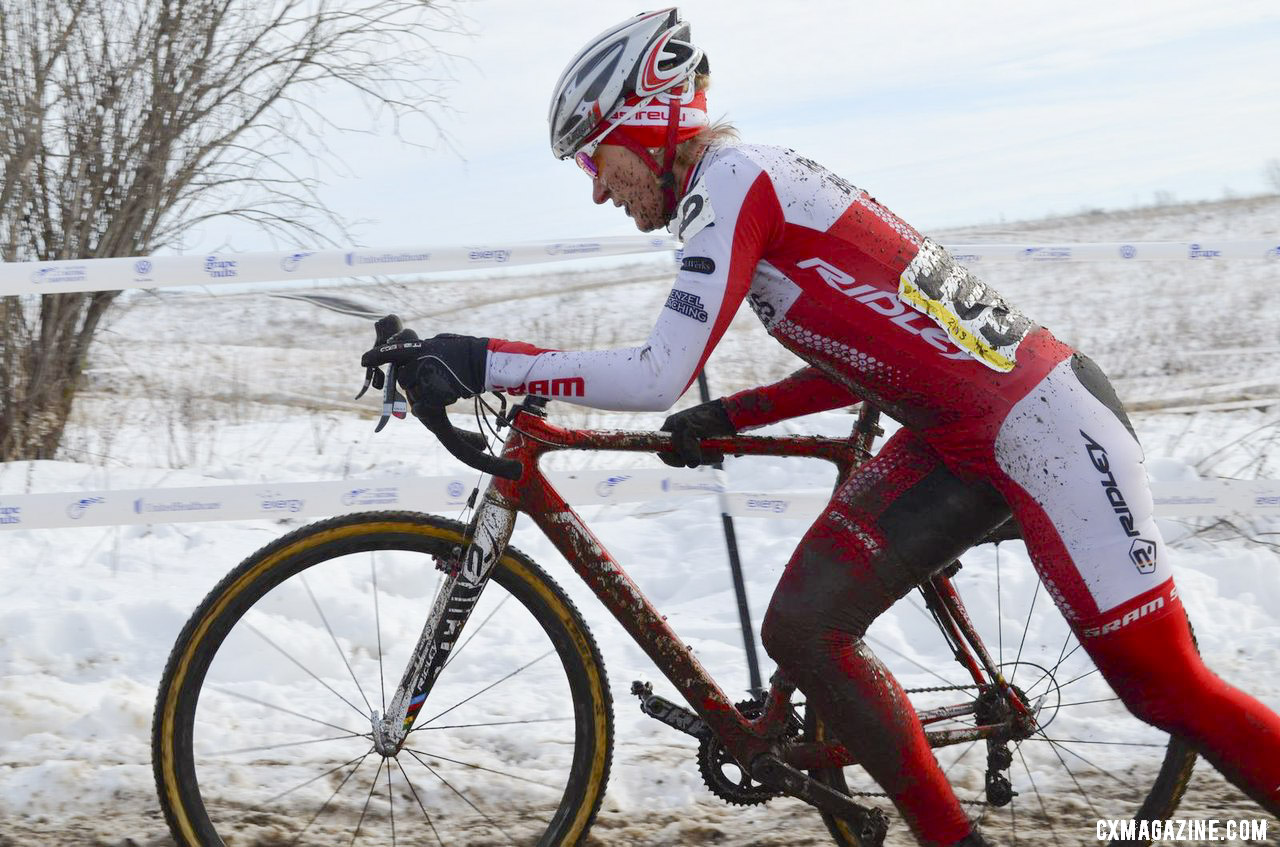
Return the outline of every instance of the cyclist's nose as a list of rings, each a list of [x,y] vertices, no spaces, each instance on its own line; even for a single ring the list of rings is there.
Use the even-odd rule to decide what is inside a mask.
[[[602,180],[597,178],[592,181],[592,195],[594,203],[598,204],[602,204],[609,199],[610,193]]]

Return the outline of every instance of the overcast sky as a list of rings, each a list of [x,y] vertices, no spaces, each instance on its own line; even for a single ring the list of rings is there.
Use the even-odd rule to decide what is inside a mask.
[[[711,63],[710,113],[736,122],[746,141],[791,146],[828,165],[923,230],[1149,203],[1158,191],[1189,200],[1275,190],[1263,173],[1269,160],[1280,159],[1280,1],[1208,0],[1029,2],[761,2],[757,0],[691,0],[680,6]],[[591,204],[588,180],[573,164],[555,161],[547,145],[546,111],[552,87],[568,60],[590,36],[646,7],[604,0],[471,0],[465,6],[472,35],[446,42],[467,61],[455,63],[447,94],[454,111],[440,118],[454,149],[423,150],[402,144],[389,134],[331,140],[352,173],[347,177],[327,176],[323,197],[344,219],[365,221],[354,230],[359,243],[370,246],[423,245],[634,234],[621,210]],[[191,248],[269,249],[273,245],[243,232],[207,226]]]

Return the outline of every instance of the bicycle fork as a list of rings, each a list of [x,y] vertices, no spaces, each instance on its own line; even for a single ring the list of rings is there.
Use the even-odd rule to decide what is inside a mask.
[[[515,524],[516,511],[500,499],[491,485],[478,508],[470,541],[461,557],[453,562],[439,590],[402,678],[383,716],[376,709],[370,714],[375,749],[385,758],[396,755],[405,741],[437,677],[447,662],[454,646],[492,573],[493,567],[506,549]]]

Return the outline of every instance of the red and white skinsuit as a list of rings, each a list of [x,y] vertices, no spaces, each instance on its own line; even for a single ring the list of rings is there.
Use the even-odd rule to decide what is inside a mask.
[[[832,728],[896,802],[924,844],[952,845],[970,828],[901,689],[860,639],[870,621],[929,574],[952,560],[1013,511],[1041,579],[1112,686],[1138,717],[1189,740],[1225,774],[1273,813],[1280,810],[1280,718],[1208,671],[1197,657],[1156,523],[1139,445],[1109,383],[1095,365],[1012,308],[947,254],[860,190],[792,150],[728,144],[711,148],[689,178],[671,230],[685,244],[683,265],[651,336],[636,348],[583,352],[546,351],[518,342],[491,340],[486,388],[525,391],[604,409],[667,410],[685,391],[745,299],[774,337],[810,366],[785,380],[725,398],[731,420],[739,430],[868,399],[904,427],[842,486],[801,542],[780,580],[761,632],[768,651],[831,720]]]

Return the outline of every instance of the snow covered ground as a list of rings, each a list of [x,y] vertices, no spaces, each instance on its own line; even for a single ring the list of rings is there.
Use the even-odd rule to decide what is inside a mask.
[[[155,803],[147,743],[155,687],[173,640],[195,605],[234,563],[302,522],[287,520],[0,532],[0,845],[157,845],[170,843]],[[459,466],[414,423],[400,423],[373,435],[374,404],[350,402],[361,376],[355,362],[372,337],[369,322],[263,294],[134,294],[111,318],[92,351],[89,377],[59,461],[0,465],[0,494],[313,480],[453,472]],[[1280,265],[1255,262],[1141,264],[1137,265],[995,264],[979,271],[1016,305],[1098,359],[1132,409],[1154,479],[1280,478],[1280,341],[1273,298]],[[628,692],[632,679],[645,678],[670,697],[672,689],[579,583],[557,553],[523,518],[512,541],[550,571],[573,597],[595,632],[609,671],[618,733],[613,772],[596,836],[599,844],[822,844],[828,840],[816,813],[790,800],[744,810],[724,806],[701,786],[690,740],[642,715]],[[524,339],[556,347],[601,347],[641,340],[665,297],[669,263],[655,261],[607,271],[539,273],[534,276],[355,285],[332,291],[401,315],[420,332],[453,331]],[[1280,526],[1239,520],[1165,523],[1183,594],[1209,665],[1275,708],[1280,708]],[[714,498],[667,507],[630,506],[584,508],[584,517],[729,693],[745,693],[747,677]],[[936,235],[942,241],[1094,241],[1280,237],[1280,197],[1073,217]],[[1018,635],[1036,580],[1019,543],[973,550],[957,583],[973,605],[992,594],[998,564],[1004,601],[999,633],[993,608],[981,608],[989,644]],[[907,601],[875,623],[871,642],[908,687],[939,684],[922,666],[960,679],[916,601]],[[717,394],[776,378],[796,366],[744,308],[707,367]],[[775,581],[804,525],[788,520],[739,520],[753,618],[759,623]],[[727,470],[734,489],[780,491],[828,486],[832,473],[818,462],[730,459]],[[1202,764],[1183,814],[1218,818],[1261,815]],[[663,415],[615,415],[556,404],[555,420],[573,425],[654,428]],[[658,466],[652,457],[561,454],[552,468]],[[847,434],[851,416],[833,412],[778,427],[778,431]],[[1064,844],[1094,842],[1095,812],[1080,807],[1077,828],[1058,834]],[[1216,411],[1160,411],[1203,404],[1230,406]],[[506,752],[514,755],[530,738],[512,734]],[[1033,648],[1056,653],[1060,642],[1044,637]],[[331,582],[320,598],[338,600],[344,588]],[[1003,833],[1011,821],[993,813],[989,827]],[[405,638],[417,634],[411,616],[404,618]]]

